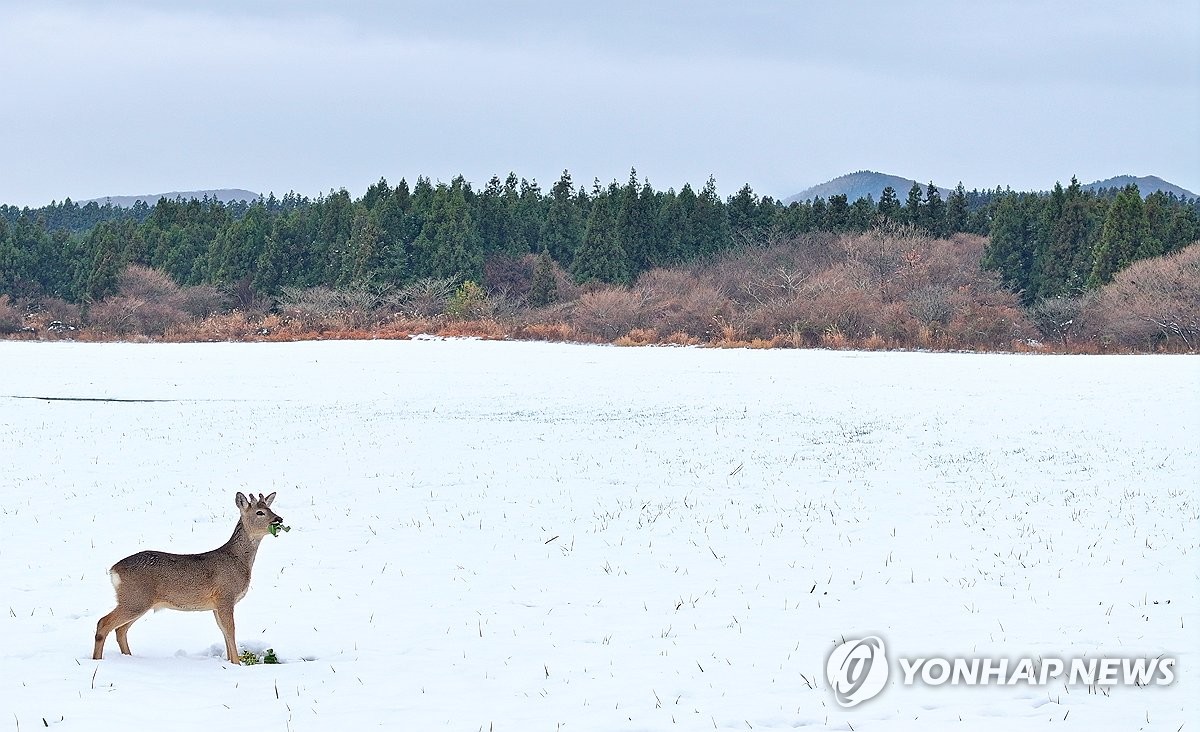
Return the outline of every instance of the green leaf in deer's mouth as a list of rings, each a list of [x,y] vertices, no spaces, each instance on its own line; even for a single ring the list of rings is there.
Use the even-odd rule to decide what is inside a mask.
[[[290,526],[286,526],[279,522],[275,522],[268,525],[268,530],[271,535],[277,537],[280,530],[286,532],[290,532]]]

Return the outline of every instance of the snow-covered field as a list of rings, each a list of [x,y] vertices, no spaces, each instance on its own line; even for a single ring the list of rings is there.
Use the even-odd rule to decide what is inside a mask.
[[[0,344],[0,729],[406,729],[508,730],[915,729],[1197,729],[1200,725],[1200,505],[1200,361],[1187,357],[1078,357],[621,348],[526,343],[418,340],[409,342],[153,345]],[[103,661],[90,660],[95,622],[115,604],[106,568],[141,548],[197,553],[223,544],[235,524],[235,491],[279,492],[274,508],[294,530],[262,545],[250,593],[237,609],[239,646],[276,649],[284,664],[231,667],[212,614],[165,611],[145,617],[130,632],[133,657],[122,656],[110,636]],[[1176,683],[1168,687],[905,687],[895,677],[879,697],[848,710],[834,703],[823,668],[836,641],[878,633],[900,656],[1176,656]]]

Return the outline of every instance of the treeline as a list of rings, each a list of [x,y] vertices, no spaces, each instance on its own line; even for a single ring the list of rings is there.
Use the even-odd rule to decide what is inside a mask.
[[[1136,260],[1178,250],[1200,236],[1196,203],[1157,193],[1143,201],[1136,188],[1088,193],[1075,181],[1048,194],[965,191],[961,184],[943,200],[936,186],[913,186],[903,200],[889,187],[878,202],[869,197],[851,202],[843,195],[788,204],[757,194],[748,186],[722,200],[711,177],[701,189],[658,190],[632,172],[627,182],[578,188],[566,170],[547,193],[533,180],[493,177],[481,191],[459,176],[447,184],[420,177],[411,188],[405,179],[394,185],[382,179],[355,200],[345,189],[313,199],[293,194],[228,205],[214,200],[165,200],[128,209],[66,202],[34,210],[0,206],[0,293],[19,299],[54,297],[77,303],[97,302],[116,292],[120,273],[131,264],[165,272],[180,286],[215,285],[236,290],[240,299],[279,295],[285,288],[399,286],[431,278],[483,282],[485,261],[541,254],[581,283],[631,284],[642,272],[710,257],[751,242],[795,240],[811,232],[851,233],[904,224],[937,238],[965,232],[992,237],[982,261],[1028,304],[1044,298],[1075,294],[1108,282],[1114,273]]]
[[[1058,184],[1049,194],[1005,193],[994,198],[989,207],[989,243],[982,265],[998,272],[1008,287],[1019,294],[1026,305],[1053,298],[1076,297],[1111,281],[1116,274],[1136,261],[1178,252],[1200,238],[1200,217],[1196,200],[1182,200],[1171,194],[1156,191],[1143,199],[1136,185],[1094,193],[1083,189],[1074,177],[1066,189]]]

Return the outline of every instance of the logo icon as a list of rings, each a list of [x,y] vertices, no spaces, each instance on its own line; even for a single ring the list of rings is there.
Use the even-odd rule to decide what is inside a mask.
[[[828,681],[833,689],[835,700],[843,707],[853,707],[878,695],[883,689],[888,679],[889,669],[884,642],[879,637],[871,636],[858,640],[848,640],[835,648],[828,659],[826,668]]]

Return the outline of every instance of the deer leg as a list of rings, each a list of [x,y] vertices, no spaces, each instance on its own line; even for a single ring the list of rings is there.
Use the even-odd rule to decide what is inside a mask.
[[[116,628],[115,634],[118,645],[122,654],[131,655],[127,639],[129,629],[136,620],[136,619]]]
[[[147,612],[149,608],[131,608],[119,605],[115,609],[98,622],[96,632],[93,659],[98,660],[103,657],[103,649],[106,637],[115,629],[122,628],[127,632],[127,627]],[[124,639],[124,634],[118,629],[118,642],[123,653],[129,654],[127,643]]]
[[[225,639],[228,658],[232,664],[240,665],[240,660],[236,649],[235,636],[234,609],[232,605],[221,606],[214,610],[214,614],[218,625],[223,633]]]

